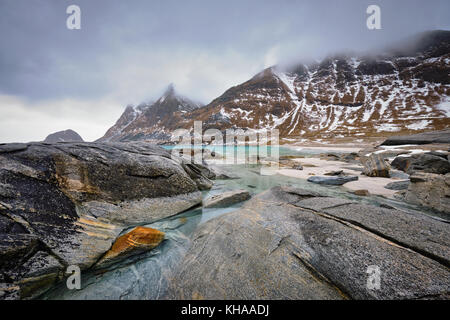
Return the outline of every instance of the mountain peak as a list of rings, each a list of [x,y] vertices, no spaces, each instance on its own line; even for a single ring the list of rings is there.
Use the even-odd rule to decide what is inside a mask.
[[[65,142],[83,142],[83,140],[79,134],[73,130],[69,129],[61,131],[59,131],[51,134],[47,136],[44,142],[48,143]]]
[[[165,99],[169,97],[174,97],[176,96],[175,87],[173,83],[170,83],[164,92],[163,96],[159,99]]]

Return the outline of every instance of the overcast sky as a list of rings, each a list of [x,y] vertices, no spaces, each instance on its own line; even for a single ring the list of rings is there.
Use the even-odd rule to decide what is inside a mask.
[[[230,87],[245,81],[264,68],[277,63],[307,58],[321,58],[330,53],[346,50],[364,51],[376,49],[418,32],[433,29],[450,29],[450,1],[391,0],[387,1],[343,0],[339,1],[263,0],[69,0],[0,0],[0,142],[43,140],[49,133],[70,128],[76,130],[87,142],[99,138],[118,118],[127,104],[135,104],[157,98],[172,81],[180,93],[206,104]],[[381,30],[368,30],[366,26],[366,7],[375,3],[381,7]],[[81,30],[69,30],[66,26],[66,9],[71,3],[81,7]]]

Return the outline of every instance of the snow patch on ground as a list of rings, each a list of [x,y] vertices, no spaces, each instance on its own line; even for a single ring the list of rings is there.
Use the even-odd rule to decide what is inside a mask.
[[[415,122],[411,124],[405,126],[409,129],[414,130],[419,130],[424,129],[432,122],[429,120],[424,120],[416,122]]]

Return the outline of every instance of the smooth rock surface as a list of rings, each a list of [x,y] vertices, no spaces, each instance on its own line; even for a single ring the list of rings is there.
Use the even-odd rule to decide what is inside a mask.
[[[150,223],[176,214],[201,203],[202,197],[200,190],[212,184],[202,173],[201,168],[177,158],[172,158],[169,152],[161,148],[144,143],[115,144],[87,143],[31,143],[27,144],[0,144],[0,290],[2,299],[31,298],[50,287],[63,276],[65,269],[68,265],[77,265],[83,270],[92,266],[107,251],[123,229],[139,224]],[[58,264],[47,262],[55,258]],[[46,267],[38,269],[37,264]]]
[[[411,182],[404,196],[404,200],[411,203],[431,208],[433,209],[450,215],[450,173],[445,175],[428,173],[422,173],[418,172],[411,176]]]
[[[446,130],[420,133],[406,136],[394,136],[390,137],[383,142],[382,145],[397,145],[416,144],[423,145],[421,144],[442,143],[450,143],[450,129]]]
[[[250,198],[250,194],[247,190],[243,189],[238,189],[240,190],[235,190],[212,196],[208,198],[203,201],[203,208],[214,208],[227,207],[234,204],[244,201],[248,200]]]
[[[385,187],[386,189],[395,190],[404,190],[408,189],[410,182],[409,180],[406,180],[402,181],[397,181],[388,183]]]
[[[446,159],[442,157],[436,155],[430,154],[418,154],[420,155],[415,155],[411,157],[411,162],[407,170],[408,173],[410,174],[417,171],[422,171],[428,173],[445,174],[450,172],[450,162]]]
[[[348,182],[358,180],[358,176],[311,176],[306,180],[313,183],[331,185],[342,185]]]
[[[448,299],[450,290],[449,254],[450,232],[447,224],[424,215],[416,216],[401,211],[353,203],[343,203],[341,199],[334,201],[330,198],[320,209],[309,209],[310,205],[302,204],[308,201],[312,204],[323,202],[326,198],[313,196],[306,191],[293,192],[282,187],[275,187],[251,199],[240,209],[206,222],[194,233],[192,245],[170,278],[167,298],[176,299],[426,299],[431,297],[435,299]],[[374,266],[380,269],[380,290],[373,290],[368,287],[368,270]]]

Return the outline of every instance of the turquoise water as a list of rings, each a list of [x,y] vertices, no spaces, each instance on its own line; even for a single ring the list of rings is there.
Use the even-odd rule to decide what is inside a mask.
[[[243,146],[217,145],[165,145],[160,146],[168,150],[188,148],[197,149],[205,149],[224,155],[240,154],[255,155],[257,154],[267,156],[279,155],[280,156],[305,156],[305,157],[317,155],[318,154],[327,152],[327,150],[310,149],[306,148],[297,149],[292,147],[276,146],[251,146],[247,145]]]

